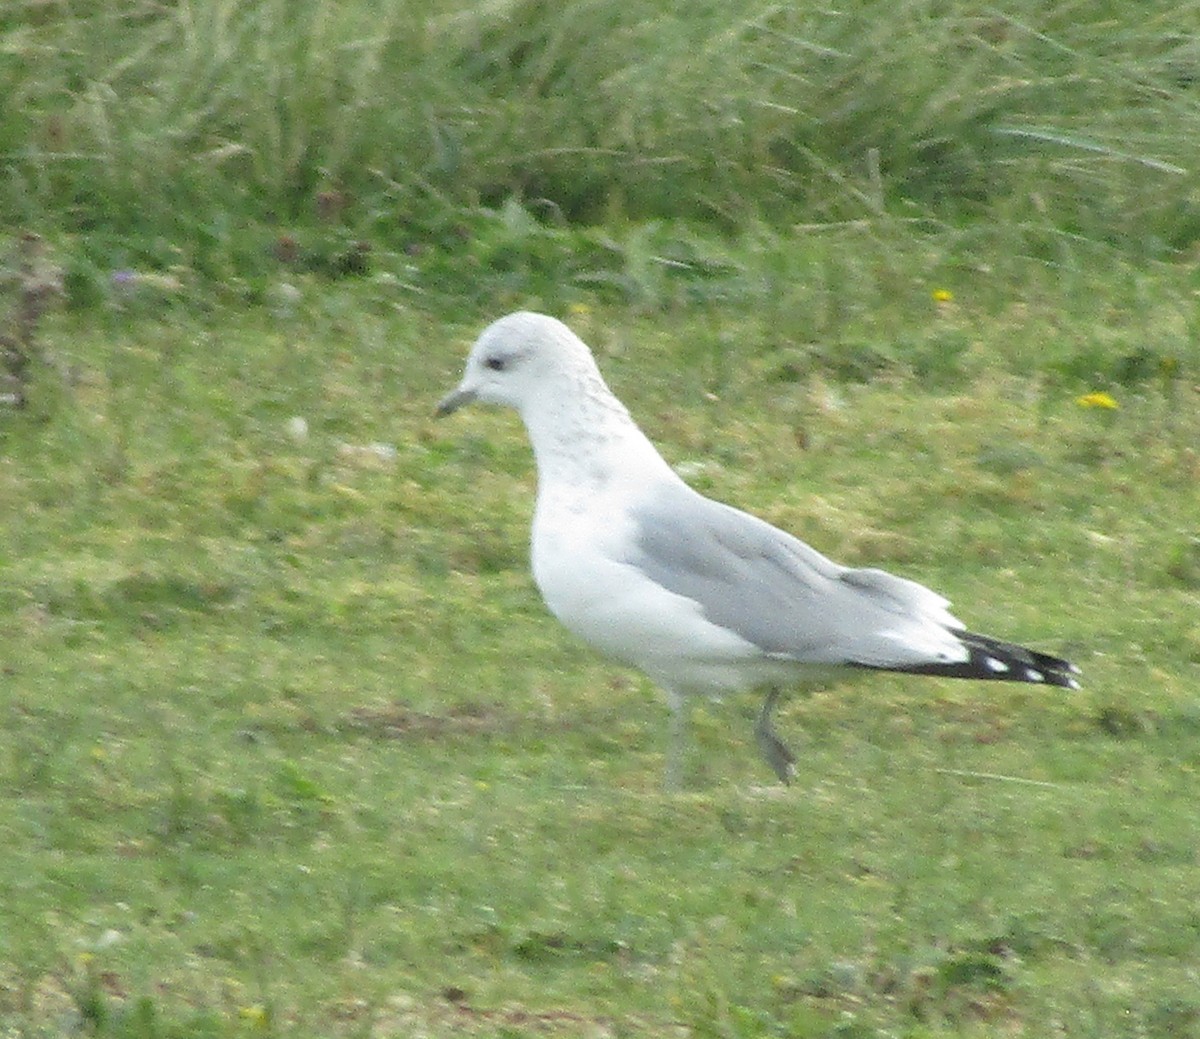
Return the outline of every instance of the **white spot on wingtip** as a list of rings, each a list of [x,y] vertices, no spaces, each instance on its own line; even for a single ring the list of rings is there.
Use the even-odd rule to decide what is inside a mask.
[[[994,657],[987,657],[985,663],[988,669],[996,673],[1007,673],[1011,668],[1006,663],[999,659]]]
[[[1045,681],[1045,677],[1043,673],[1035,669],[1027,668],[1025,674],[1026,679],[1031,682],[1040,683]]]

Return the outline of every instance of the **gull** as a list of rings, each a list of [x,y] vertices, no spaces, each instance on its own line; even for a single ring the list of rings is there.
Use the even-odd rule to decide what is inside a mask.
[[[1025,682],[1077,689],[1077,668],[1064,659],[969,631],[948,610],[948,600],[914,581],[873,568],[852,568],[837,564],[803,542],[757,517],[698,494],[665,461],[604,381],[589,348],[567,325],[547,315],[516,311],[487,326],[471,349],[460,384],[436,406],[440,417],[474,401],[515,408],[524,422],[536,461],[537,491],[531,538],[532,574],[548,608],[566,628],[604,654],[640,670],[664,690],[671,710],[666,786],[678,787],[688,699],[754,688],[768,691],[754,729],[758,749],[781,782],[789,783],[795,772],[795,759],[773,729],[772,713],[784,688],[823,684],[854,673],[885,671],[955,678]]]

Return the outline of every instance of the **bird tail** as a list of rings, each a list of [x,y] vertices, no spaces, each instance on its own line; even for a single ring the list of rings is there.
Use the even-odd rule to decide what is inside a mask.
[[[969,679],[1037,683],[1072,689],[1080,688],[1075,676],[1079,674],[1079,669],[1067,660],[1004,641],[964,631],[955,633],[968,651],[967,660],[957,662],[935,662],[896,667],[886,667],[880,669],[906,673]]]

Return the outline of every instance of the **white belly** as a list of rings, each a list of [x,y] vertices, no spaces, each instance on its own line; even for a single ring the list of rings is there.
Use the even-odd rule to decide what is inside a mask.
[[[565,627],[604,654],[638,668],[661,685],[678,694],[714,694],[775,682],[794,681],[802,677],[805,669],[795,663],[771,657],[735,633],[707,621],[697,603],[658,586],[630,564],[618,562],[624,531],[589,522],[578,514],[552,526],[535,520],[532,554],[533,575],[549,609]]]

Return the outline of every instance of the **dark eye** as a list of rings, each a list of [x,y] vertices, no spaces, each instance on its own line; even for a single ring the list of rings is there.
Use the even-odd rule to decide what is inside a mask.
[[[507,364],[507,359],[501,356],[490,356],[484,360],[484,366],[489,369],[495,371],[503,371]]]

